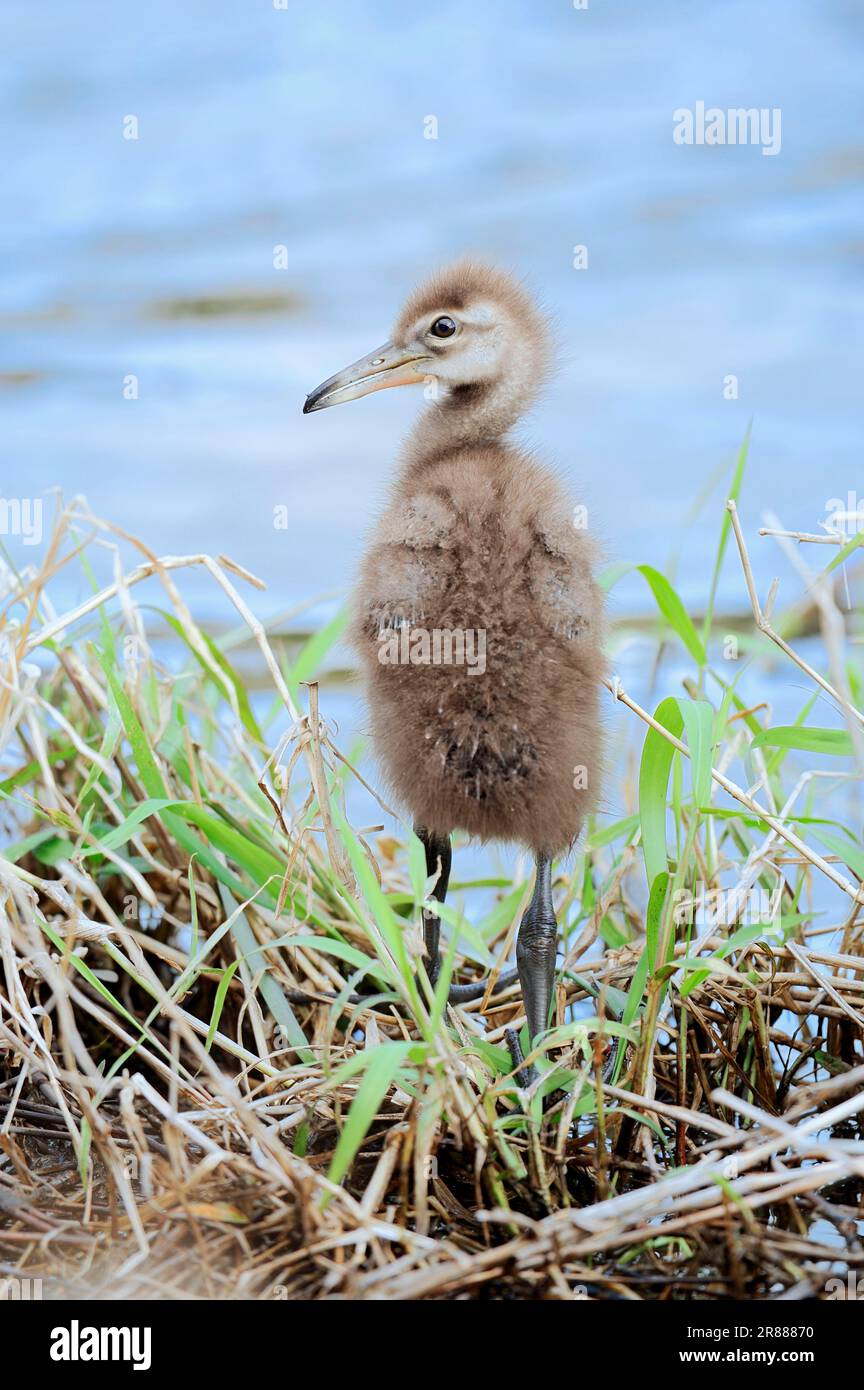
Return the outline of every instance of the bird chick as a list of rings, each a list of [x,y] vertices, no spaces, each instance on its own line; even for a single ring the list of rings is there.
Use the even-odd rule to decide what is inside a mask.
[[[537,869],[534,893],[519,930],[516,956],[531,1044],[548,1025],[558,942],[551,883],[552,859],[572,845],[598,794],[601,758],[599,682],[602,671],[602,609],[593,544],[556,475],[508,437],[512,428],[533,402],[553,361],[548,323],[523,288],[499,269],[464,261],[440,272],[409,296],[388,342],[319,386],[306,400],[304,414],[396,385],[422,384],[429,403],[405,444],[387,504],[366,549],[352,605],[350,634],[364,677],[374,748],[392,795],[412,813],[439,901],[444,901],[450,869],[450,835],[460,829],[485,841],[515,841],[533,850]],[[429,910],[423,913],[427,971],[433,984],[439,969],[439,919]],[[511,1039],[514,1063],[525,1080],[518,1044]]]

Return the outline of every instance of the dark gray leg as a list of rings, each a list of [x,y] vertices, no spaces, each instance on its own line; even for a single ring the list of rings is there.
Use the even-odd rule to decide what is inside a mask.
[[[551,858],[542,853],[536,856],[536,876],[534,893],[521,923],[517,941],[517,964],[527,1021],[529,1047],[533,1046],[536,1037],[547,1028],[554,984],[557,943],[557,924],[553,909],[551,878]],[[508,1030],[507,1039],[520,1085],[530,1084],[535,1074],[533,1066],[525,1069],[516,1031]]]
[[[421,827],[415,826],[415,832],[425,849],[427,878],[437,874],[438,878],[433,891],[433,898],[442,904],[446,898],[451,866],[451,846],[449,836],[435,836]],[[437,915],[424,909],[422,914],[426,972],[434,989],[440,969],[440,920]],[[483,997],[487,987],[486,979],[463,984],[451,984],[448,994],[449,1003],[464,1004]],[[496,982],[495,993],[499,993],[508,988],[515,982],[518,972],[511,970],[501,974]]]
[[[437,873],[438,877],[432,895],[437,902],[443,903],[446,897],[451,865],[451,848],[449,836],[435,836],[421,827],[415,827],[415,832],[425,849],[427,878]],[[422,915],[424,943],[426,953],[425,964],[428,977],[434,989],[440,966],[440,922],[437,915],[424,909]]]

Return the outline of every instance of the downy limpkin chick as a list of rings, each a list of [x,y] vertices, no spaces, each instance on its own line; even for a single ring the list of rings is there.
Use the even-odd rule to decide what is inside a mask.
[[[465,261],[438,273],[408,299],[388,342],[314,389],[305,402],[304,414],[396,385],[425,384],[429,403],[407,440],[387,505],[368,546],[354,597],[351,634],[365,678],[374,747],[393,795],[411,811],[439,902],[446,896],[454,829],[486,840],[515,841],[533,850],[536,861],[535,891],[518,930],[517,963],[531,1044],[549,1024],[557,944],[551,877],[552,858],[571,847],[598,792],[600,753],[598,702],[602,613],[591,542],[557,476],[508,435],[534,400],[551,364],[552,349],[547,322],[521,286],[499,270]],[[424,911],[425,966],[433,983],[439,970],[439,921],[433,911]],[[509,1037],[520,1081],[529,1080],[514,1033]],[[458,985],[451,997],[467,997]]]

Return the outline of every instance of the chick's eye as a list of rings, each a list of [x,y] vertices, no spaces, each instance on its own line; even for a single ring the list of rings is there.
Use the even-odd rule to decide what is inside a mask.
[[[442,316],[435,320],[431,326],[430,333],[439,338],[446,338],[450,337],[455,333],[457,325],[451,317],[447,316]]]

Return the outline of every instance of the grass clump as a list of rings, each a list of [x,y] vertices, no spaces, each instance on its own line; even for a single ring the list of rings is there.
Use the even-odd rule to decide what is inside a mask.
[[[436,992],[418,985],[420,907],[428,890],[419,843],[353,822],[347,806],[376,804],[351,751],[340,751],[314,677],[342,629],[338,619],[290,657],[243,597],[258,582],[223,556],[158,557],[78,503],[60,509],[39,567],[21,574],[6,565],[0,624],[3,834],[0,873],[0,1277],[42,1277],[47,1294],[141,1297],[759,1297],[825,1289],[827,1279],[864,1262],[855,1231],[862,1197],[863,851],[848,825],[864,764],[859,668],[846,645],[852,620],[836,606],[837,565],[806,574],[807,596],[780,619],[760,605],[734,500],[743,472],[743,450],[724,517],[705,615],[696,622],[660,571],[640,565],[657,613],[654,623],[617,621],[614,659],[640,661],[667,693],[649,710],[609,677],[617,784],[578,853],[555,877],[563,949],[554,1025],[541,1044],[542,1076],[532,1096],[517,1092],[503,1034],[524,1021],[517,989],[492,990],[511,953],[527,885],[498,877],[461,884],[464,909],[441,908],[449,955]],[[734,664],[715,609],[718,575],[728,546],[737,548],[754,620],[740,632]],[[181,594],[186,569],[205,569],[240,626],[216,638],[198,626]],[[804,691],[796,717],[776,726],[761,688],[777,689],[779,659]],[[455,1011],[446,1005],[446,979],[491,976],[485,997]],[[92,580],[93,596],[64,612],[51,601],[76,565]],[[270,691],[253,698],[231,659],[245,640]],[[89,562],[108,547],[115,577],[99,589]],[[795,645],[808,623],[821,633],[808,660]],[[854,562],[854,548],[839,537],[835,557]],[[160,588],[155,609],[139,601]]]

